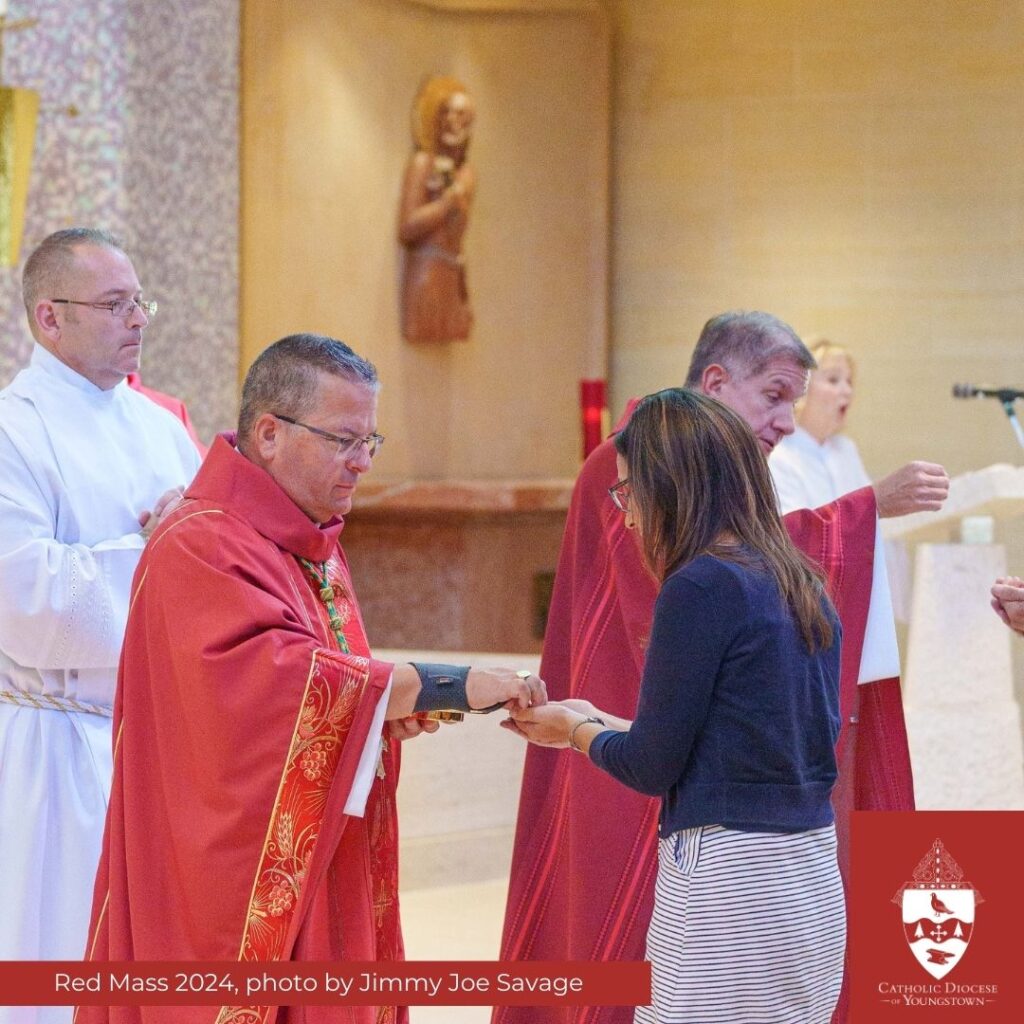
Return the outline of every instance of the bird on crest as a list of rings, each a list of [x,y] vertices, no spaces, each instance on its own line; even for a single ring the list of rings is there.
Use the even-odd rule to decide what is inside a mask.
[[[938,897],[936,893],[932,892],[931,895],[931,906],[936,916],[944,914],[951,914],[952,912]]]

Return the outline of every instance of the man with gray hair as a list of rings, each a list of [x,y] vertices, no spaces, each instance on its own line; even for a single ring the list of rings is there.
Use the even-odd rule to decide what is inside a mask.
[[[768,313],[757,312],[726,312],[709,320],[702,331],[687,371],[686,386],[718,399],[743,416],[751,426],[766,457],[781,439],[795,432],[793,405],[805,392],[810,371],[815,368],[815,359],[790,325]],[[948,476],[940,465],[915,460],[872,484],[879,518],[888,518],[940,508],[948,493]]]
[[[29,363],[0,394],[0,759],[0,860],[10,881],[0,921],[0,959],[78,959],[82,952],[110,782],[111,712],[132,576],[150,534],[199,467],[199,455],[179,420],[123,383],[138,367],[144,330],[156,308],[144,299],[136,272],[121,243],[107,232],[77,227],[50,235],[30,254],[23,273],[23,296],[35,345]],[[59,1021],[71,1018],[67,1007],[0,1009],[0,1020]]]
[[[303,333],[273,343],[252,365],[243,388],[238,434],[218,437],[183,502],[157,530],[140,564],[127,627],[115,720],[118,736],[110,810],[95,894],[89,960],[394,960],[403,957],[398,920],[395,797],[399,739],[438,728],[424,717],[544,703],[544,686],[537,676],[514,670],[386,663],[372,657],[339,538],[357,486],[384,440],[377,432],[378,375],[371,364],[335,339]],[[396,1008],[350,1007],[352,1021],[395,1022]],[[170,1014],[155,1008],[117,1008],[118,1021],[140,1021]],[[81,1007],[79,1022],[109,1020],[108,1008]],[[219,1019],[256,1019],[247,1007],[227,1007]]]
[[[622,787],[583,758],[531,745],[527,752],[501,953],[501,960],[642,960],[656,872],[658,802]],[[838,746],[839,778],[834,797],[841,867],[845,869],[851,809],[913,809],[913,790],[898,679],[869,674],[870,684],[861,686],[861,648],[871,603],[877,518],[939,508],[949,489],[942,466],[913,462],[878,482],[820,509],[795,511],[783,519],[796,545],[822,568],[843,626],[842,691],[843,728]],[[608,439],[589,456],[576,483],[561,552],[544,643],[541,670],[553,699],[568,699],[578,711],[594,715],[594,705],[626,719],[634,716],[657,588],[607,491],[616,481],[615,444]],[[706,322],[693,354],[685,385],[723,402],[748,421],[766,458],[781,438],[795,431],[794,404],[804,393],[814,358],[790,325],[764,312],[728,312]],[[495,1009],[494,1024],[554,1024],[565,1019],[556,1009],[502,1007]],[[591,1024],[625,1024],[632,1019],[632,1007],[600,1007],[587,1016]]]

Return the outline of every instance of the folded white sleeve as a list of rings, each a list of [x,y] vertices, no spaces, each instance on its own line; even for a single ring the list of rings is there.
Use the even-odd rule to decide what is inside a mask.
[[[370,729],[362,751],[354,780],[344,810],[344,814],[361,817],[364,815],[370,788],[374,780],[381,751],[381,741],[385,715],[393,680],[392,674],[378,701]]]
[[[859,685],[900,676],[900,659],[896,636],[893,605],[885,557],[885,547],[881,533],[880,521],[876,520],[876,532],[873,567],[872,585],[858,677]]]

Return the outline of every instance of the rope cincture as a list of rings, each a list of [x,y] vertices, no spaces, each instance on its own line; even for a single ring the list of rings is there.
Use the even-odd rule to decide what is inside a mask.
[[[80,702],[70,698],[46,694],[34,694],[21,690],[0,690],[0,701],[16,706],[33,708],[39,710],[54,710],[66,713],[86,713],[111,718],[113,713],[112,708],[108,706]]]

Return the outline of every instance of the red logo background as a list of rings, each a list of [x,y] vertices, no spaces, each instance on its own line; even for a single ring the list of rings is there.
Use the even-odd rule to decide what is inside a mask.
[[[1024,958],[1021,953],[1024,917],[1024,811],[937,811],[933,812],[855,812],[851,829],[851,898],[849,902],[849,933],[851,1004],[850,1024],[879,1024],[896,1020],[912,1024],[950,1021],[986,1024],[1017,1023],[1024,1014]],[[944,978],[938,981],[924,971],[910,951],[904,935],[900,905],[891,901],[937,837],[964,871],[965,881],[981,893],[984,901],[977,907],[974,934],[961,962]],[[887,1001],[898,994],[878,990],[881,984],[919,986],[936,992],[918,992],[918,996],[985,998],[985,1004],[961,1006],[893,1005]],[[998,992],[948,992],[947,989],[997,985]]]

